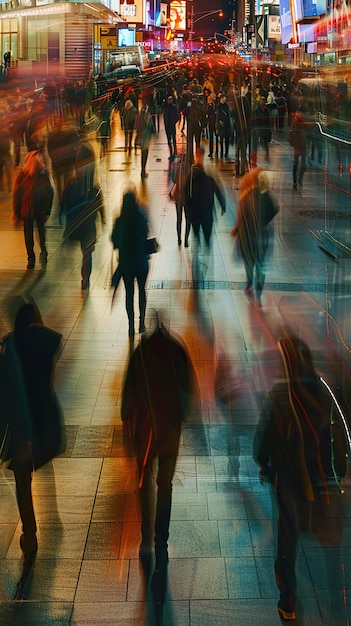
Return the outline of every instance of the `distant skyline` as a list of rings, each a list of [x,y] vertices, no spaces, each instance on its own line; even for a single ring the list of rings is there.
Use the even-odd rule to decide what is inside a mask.
[[[215,32],[223,33],[225,29],[229,29],[231,26],[232,13],[236,2],[236,0],[193,0],[195,20],[199,18],[206,11],[210,12],[222,9],[224,16],[221,18],[216,15],[215,14],[201,19],[194,24],[195,37],[213,37]],[[188,10],[191,11],[191,2],[188,0]]]

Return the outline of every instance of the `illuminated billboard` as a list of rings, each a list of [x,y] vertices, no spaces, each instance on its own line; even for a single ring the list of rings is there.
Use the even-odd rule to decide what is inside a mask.
[[[120,4],[119,13],[121,17],[125,18],[127,22],[132,22],[143,23],[143,17],[144,13],[143,8],[144,0],[120,0]]]
[[[311,19],[318,19],[318,17],[326,12],[326,0],[293,0],[295,15],[296,22]]]
[[[281,35],[282,39],[282,43],[285,44],[289,43],[293,35],[292,19],[289,0],[280,0]]]
[[[169,19],[169,25],[170,29],[178,31],[182,31],[186,30],[186,0],[171,0],[170,4]]]
[[[160,10],[156,17],[156,26],[159,27],[166,27],[167,25],[167,11],[168,5],[165,3],[160,3]]]
[[[135,29],[133,28],[119,28],[118,31],[118,45],[119,47],[130,46],[134,46],[135,44]]]

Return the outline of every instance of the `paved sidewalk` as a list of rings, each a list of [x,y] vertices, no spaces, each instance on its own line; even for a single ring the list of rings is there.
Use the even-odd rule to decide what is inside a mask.
[[[285,139],[272,143],[270,163],[266,164],[258,154],[259,165],[266,166],[282,209],[275,220],[275,245],[268,263],[262,311],[249,304],[244,295],[245,275],[243,266],[233,258],[233,246],[229,233],[235,221],[239,182],[233,175],[233,161],[205,161],[206,168],[219,178],[227,194],[227,213],[216,220],[212,256],[199,256],[204,281],[198,290],[192,279],[192,249],[177,246],[175,207],[168,195],[171,184],[167,144],[163,131],[153,139],[148,162],[149,177],[142,183],[140,176],[140,150],[128,157],[123,150],[124,141],[117,118],[108,156],[97,160],[98,177],[103,187],[109,223],[102,231],[94,253],[91,287],[87,295],[80,290],[80,249],[62,245],[62,232],[55,210],[48,223],[48,266],[27,273],[23,234],[10,224],[11,196],[0,190],[0,319],[2,333],[10,328],[16,294],[31,294],[36,299],[46,324],[63,333],[62,349],[56,369],[55,387],[64,411],[67,436],[67,452],[34,475],[33,488],[38,527],[39,550],[24,602],[10,601],[21,573],[20,528],[11,471],[0,472],[0,561],[0,626],[128,626],[152,625],[157,621],[138,558],[140,531],[135,492],[136,467],[130,446],[123,438],[120,420],[121,387],[128,357],[128,328],[122,285],[112,309],[109,283],[111,264],[110,232],[126,182],[133,180],[149,210],[151,230],[161,243],[160,251],[150,259],[146,325],[152,328],[154,309],[161,310],[172,331],[182,336],[194,361],[201,390],[201,415],[191,415],[183,432],[174,485],[170,538],[169,587],[163,613],[163,626],[269,626],[280,623],[276,608],[278,596],[274,576],[276,506],[269,488],[260,486],[252,456],[252,442],[264,395],[275,380],[278,357],[275,344],[282,325],[290,325],[307,340],[323,373],[333,378],[332,348],[326,339],[331,338],[346,361],[348,353],[326,315],[326,299],[338,314],[336,320],[342,336],[347,338],[349,296],[336,288],[348,281],[348,259],[333,260],[326,256],[311,233],[323,227],[312,211],[324,206],[323,172],[311,168],[306,174],[302,194],[292,191],[292,158]],[[298,596],[296,624],[316,626],[341,626],[349,623],[351,490],[339,498],[339,511],[344,530],[342,546],[323,548],[306,537],[301,542],[297,566]]]

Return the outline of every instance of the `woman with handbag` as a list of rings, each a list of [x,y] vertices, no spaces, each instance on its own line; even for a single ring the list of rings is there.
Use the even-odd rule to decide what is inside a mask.
[[[112,237],[115,247],[119,247],[119,259],[118,272],[123,279],[126,293],[126,310],[128,318],[129,328],[128,335],[132,342],[135,336],[134,319],[134,283],[137,279],[139,295],[139,333],[145,333],[145,322],[146,298],[145,286],[149,267],[148,230],[148,222],[146,213],[139,205],[134,187],[123,194],[121,213],[114,225]]]

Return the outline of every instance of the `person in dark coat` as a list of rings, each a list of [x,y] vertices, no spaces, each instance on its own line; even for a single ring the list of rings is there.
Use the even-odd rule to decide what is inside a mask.
[[[185,210],[189,217],[196,240],[199,242],[201,228],[207,245],[209,248],[213,222],[214,199],[216,195],[220,204],[222,216],[225,213],[226,207],[225,197],[215,180],[204,171],[203,162],[204,150],[201,146],[196,152],[196,159],[195,163],[191,168],[184,185],[184,202]]]
[[[229,149],[229,143],[231,136],[232,132],[231,119],[231,112],[226,100],[226,96],[223,94],[221,94],[219,100],[217,108],[216,119],[216,127],[219,140],[220,148],[220,158],[223,158],[223,156],[228,157]]]
[[[340,488],[339,480],[346,474],[346,448],[344,430],[337,418],[333,396],[315,369],[310,351],[305,342],[288,331],[278,342],[283,367],[280,379],[270,391],[256,431],[254,443],[254,458],[260,468],[259,477],[261,482],[273,482],[276,492],[279,512],[277,558],[275,562],[275,576],[280,595],[277,611],[284,620],[294,620],[297,585],[295,570],[299,532],[314,529],[308,527],[308,521],[325,519],[326,532],[332,540],[333,545],[341,539],[341,529],[333,521],[333,517],[339,517],[339,502],[333,504],[333,492],[330,488],[330,480]]]
[[[122,395],[121,413],[124,431],[133,440],[138,468],[138,491],[141,514],[141,533],[142,537],[139,553],[142,562],[150,562],[153,542],[155,546],[156,564],[151,586],[156,602],[162,602],[165,595],[168,558],[168,544],[172,497],[172,483],[178,452],[182,423],[186,418],[192,399],[197,398],[198,393],[195,372],[190,358],[184,346],[169,334],[162,324],[148,337],[144,338],[132,355],[127,370]],[[154,511],[153,496],[155,480],[152,468],[157,457],[158,463],[156,482],[157,486],[156,511]]]
[[[39,151],[32,151],[27,154],[23,167],[16,177],[13,194],[13,215],[14,221],[18,223],[23,222],[25,243],[27,252],[27,269],[33,269],[35,266],[34,239],[34,221],[38,230],[40,249],[40,261],[43,266],[47,263],[46,234],[45,222],[50,214],[54,192],[48,173],[44,167],[42,156]]]
[[[135,189],[127,191],[123,196],[121,212],[114,225],[112,238],[119,250],[119,256],[118,273],[123,279],[125,287],[126,297],[126,309],[128,318],[129,328],[128,334],[131,341],[134,340],[135,333],[134,310],[134,285],[135,279],[137,280],[139,295],[139,333],[145,333],[145,322],[146,300],[145,286],[149,267],[149,256],[147,250],[148,222],[146,212],[139,206]]]
[[[140,143],[141,149],[141,178],[144,179],[148,177],[148,173],[146,171],[146,165],[148,157],[151,139],[155,131],[150,110],[148,105],[145,101],[138,115],[137,122],[137,136]]]
[[[243,94],[234,98],[234,107],[232,113],[234,121],[235,135],[235,167],[237,176],[243,176],[248,168],[248,150],[250,149],[251,137],[251,126],[252,122],[251,107],[248,96]]]
[[[204,118],[203,112],[201,106],[196,97],[192,97],[190,102],[184,110],[184,114],[187,124],[187,147],[188,163],[190,167],[194,161],[194,139],[195,141],[196,150],[200,145],[202,126],[202,122]]]
[[[32,498],[31,486],[33,469],[39,469],[63,450],[62,413],[53,388],[53,377],[54,363],[61,341],[61,334],[45,326],[38,308],[33,301],[21,305],[16,315],[13,333],[9,333],[4,339],[4,349],[11,399],[11,433],[10,446],[8,451],[9,469],[13,470],[16,484],[16,494],[22,525],[22,534],[20,538],[20,545],[25,557],[25,562],[31,562],[36,555],[38,546],[36,534],[37,530]]]
[[[133,136],[136,124],[137,114],[137,110],[130,99],[125,101],[121,116],[125,139],[125,152],[129,151],[131,154]]]
[[[170,94],[167,99],[164,109],[164,123],[167,140],[168,145],[170,153],[169,159],[173,160],[177,153],[176,134],[176,125],[179,120],[179,113],[178,106],[173,102],[173,98]]]
[[[245,294],[250,301],[261,307],[261,297],[265,280],[265,260],[268,248],[272,235],[269,224],[278,212],[279,208],[275,197],[270,190],[267,176],[260,168],[256,168],[245,175],[241,180],[241,193],[239,199],[238,210],[235,225],[231,232],[232,237],[237,237],[238,253],[244,262],[247,279]],[[255,278],[255,293],[253,288],[254,276]]]
[[[79,241],[82,253],[81,282],[82,291],[90,288],[90,277],[92,269],[92,254],[95,249],[97,235],[96,220],[99,213],[102,224],[106,223],[104,202],[101,188],[94,184],[95,167],[93,147],[87,142],[83,142],[78,149],[75,164],[75,176],[65,187],[63,191],[60,208],[60,223],[65,218],[65,229],[63,237],[64,241]]]
[[[216,127],[217,106],[216,97],[214,93],[210,93],[207,97],[206,112],[206,119],[208,131],[209,141],[209,152],[208,157],[211,158],[213,157],[214,146],[215,148],[215,156],[218,157],[218,137]]]
[[[257,164],[257,154],[258,142],[260,141],[265,151],[265,155],[267,160],[269,159],[269,143],[271,139],[271,133],[269,111],[266,105],[266,101],[265,97],[261,97],[260,102],[254,111],[253,122],[253,135],[252,158],[252,164],[255,168]]]

